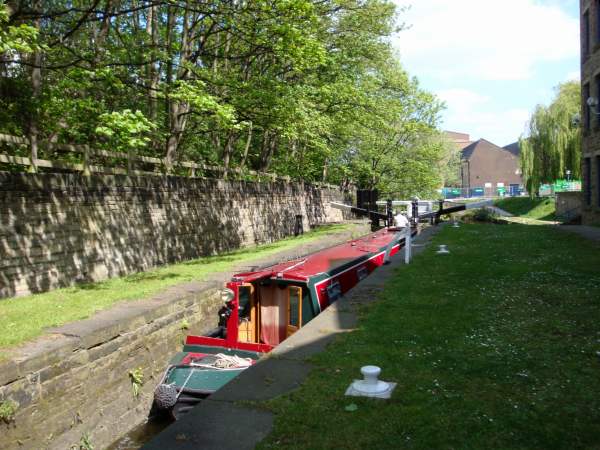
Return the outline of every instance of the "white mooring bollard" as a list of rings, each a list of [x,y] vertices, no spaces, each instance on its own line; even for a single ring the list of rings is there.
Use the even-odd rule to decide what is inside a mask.
[[[411,255],[412,249],[412,238],[410,225],[406,227],[405,246],[405,264],[410,264]]]
[[[447,245],[439,245],[439,248],[437,252],[435,253],[440,254],[448,254],[451,252],[447,249]]]
[[[382,369],[376,366],[369,365],[361,367],[361,372],[364,377],[364,380],[356,380],[347,388],[345,395],[348,396],[358,396],[389,399],[397,384],[397,383],[382,381],[378,379]]]

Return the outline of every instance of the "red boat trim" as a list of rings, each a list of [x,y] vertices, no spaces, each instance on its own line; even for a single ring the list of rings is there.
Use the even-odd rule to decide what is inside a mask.
[[[183,365],[190,365],[191,361],[195,359],[200,359],[206,356],[211,356],[210,354],[204,353],[198,353],[190,352],[181,360],[180,364]]]
[[[285,272],[293,269],[303,264],[308,260],[305,258],[297,263],[282,270],[278,272],[276,276],[279,278],[279,274],[283,274]]]
[[[324,310],[322,306],[318,288],[330,280],[336,278],[349,271],[368,262],[385,254],[386,251],[384,250],[367,259],[348,268],[332,276],[320,281],[314,285],[314,289],[320,311]],[[392,251],[399,249],[401,244],[399,243],[392,247]]]
[[[360,265],[372,260],[372,259],[380,256],[385,253],[385,250],[367,259],[360,262],[355,265],[336,274],[326,279],[319,282],[314,286],[318,286],[327,281],[338,276],[347,272]],[[293,277],[280,277],[272,277],[272,279],[284,281],[307,282],[309,278],[296,276],[292,278]],[[400,248],[401,244],[397,244],[392,247],[392,251],[396,250],[396,251]],[[312,276],[316,276],[320,275],[325,272],[321,272]]]
[[[221,347],[230,349],[234,349],[266,353],[270,352],[274,347],[267,344],[257,343],[251,343],[237,342],[232,346],[230,341],[219,338],[213,338],[204,336],[188,335],[185,344],[188,345],[199,345],[215,347]]]

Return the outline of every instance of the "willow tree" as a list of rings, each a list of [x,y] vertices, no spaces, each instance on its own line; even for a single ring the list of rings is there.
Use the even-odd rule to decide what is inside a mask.
[[[534,196],[542,183],[552,182],[565,176],[567,170],[576,178],[580,176],[580,153],[581,135],[579,127],[574,119],[580,111],[580,102],[581,94],[579,82],[573,81],[557,85],[555,98],[549,106],[538,105],[535,110],[528,124],[528,129],[525,135],[520,138],[521,156],[521,167],[524,181],[529,194]]]

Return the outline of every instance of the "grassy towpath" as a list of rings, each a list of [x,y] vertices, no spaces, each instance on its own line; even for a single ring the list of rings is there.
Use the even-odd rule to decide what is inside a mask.
[[[314,368],[302,388],[292,393],[261,405],[276,413],[275,428],[269,437],[259,445],[259,449],[484,449],[583,449],[600,448],[600,271],[600,244],[552,228],[520,225],[472,224],[456,229],[447,226],[411,265],[400,267],[379,300],[362,311],[357,330],[340,336],[326,351],[313,357]],[[344,397],[344,391],[352,380],[359,377],[359,367],[369,364],[382,366],[382,379],[399,382],[390,401]],[[445,256],[435,255],[435,245],[446,243],[452,254]]]
[[[274,243],[247,248],[221,255],[201,258],[109,280],[60,289],[40,294],[10,299],[0,299],[0,349],[17,345],[41,335],[44,329],[91,317],[95,312],[106,309],[118,302],[147,298],[171,286],[186,282],[204,280],[212,274],[231,270],[242,263],[249,262],[295,248],[301,249],[302,245],[340,233],[352,230],[353,224],[322,226],[299,237],[284,239]]]
[[[555,202],[554,198],[541,198],[519,197],[510,197],[495,201],[494,205],[501,209],[514,215],[522,218],[546,221],[555,221]]]

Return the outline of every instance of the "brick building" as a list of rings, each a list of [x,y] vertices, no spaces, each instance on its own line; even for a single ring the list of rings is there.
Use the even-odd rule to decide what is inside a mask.
[[[449,131],[445,131],[447,138],[460,150],[462,150],[473,142],[470,139],[470,135],[465,133],[461,133]]]
[[[503,192],[509,195],[518,195],[522,190],[522,180],[519,161],[519,144],[512,144],[504,148],[498,146],[484,139],[480,139],[467,146],[462,150],[461,161],[461,182],[463,190],[468,195],[477,196],[481,195],[490,196],[498,195]]]
[[[581,28],[581,72],[582,94],[582,178],[583,202],[582,219],[584,224],[600,224],[600,113],[600,107],[598,99],[600,98],[600,0],[580,0]]]

